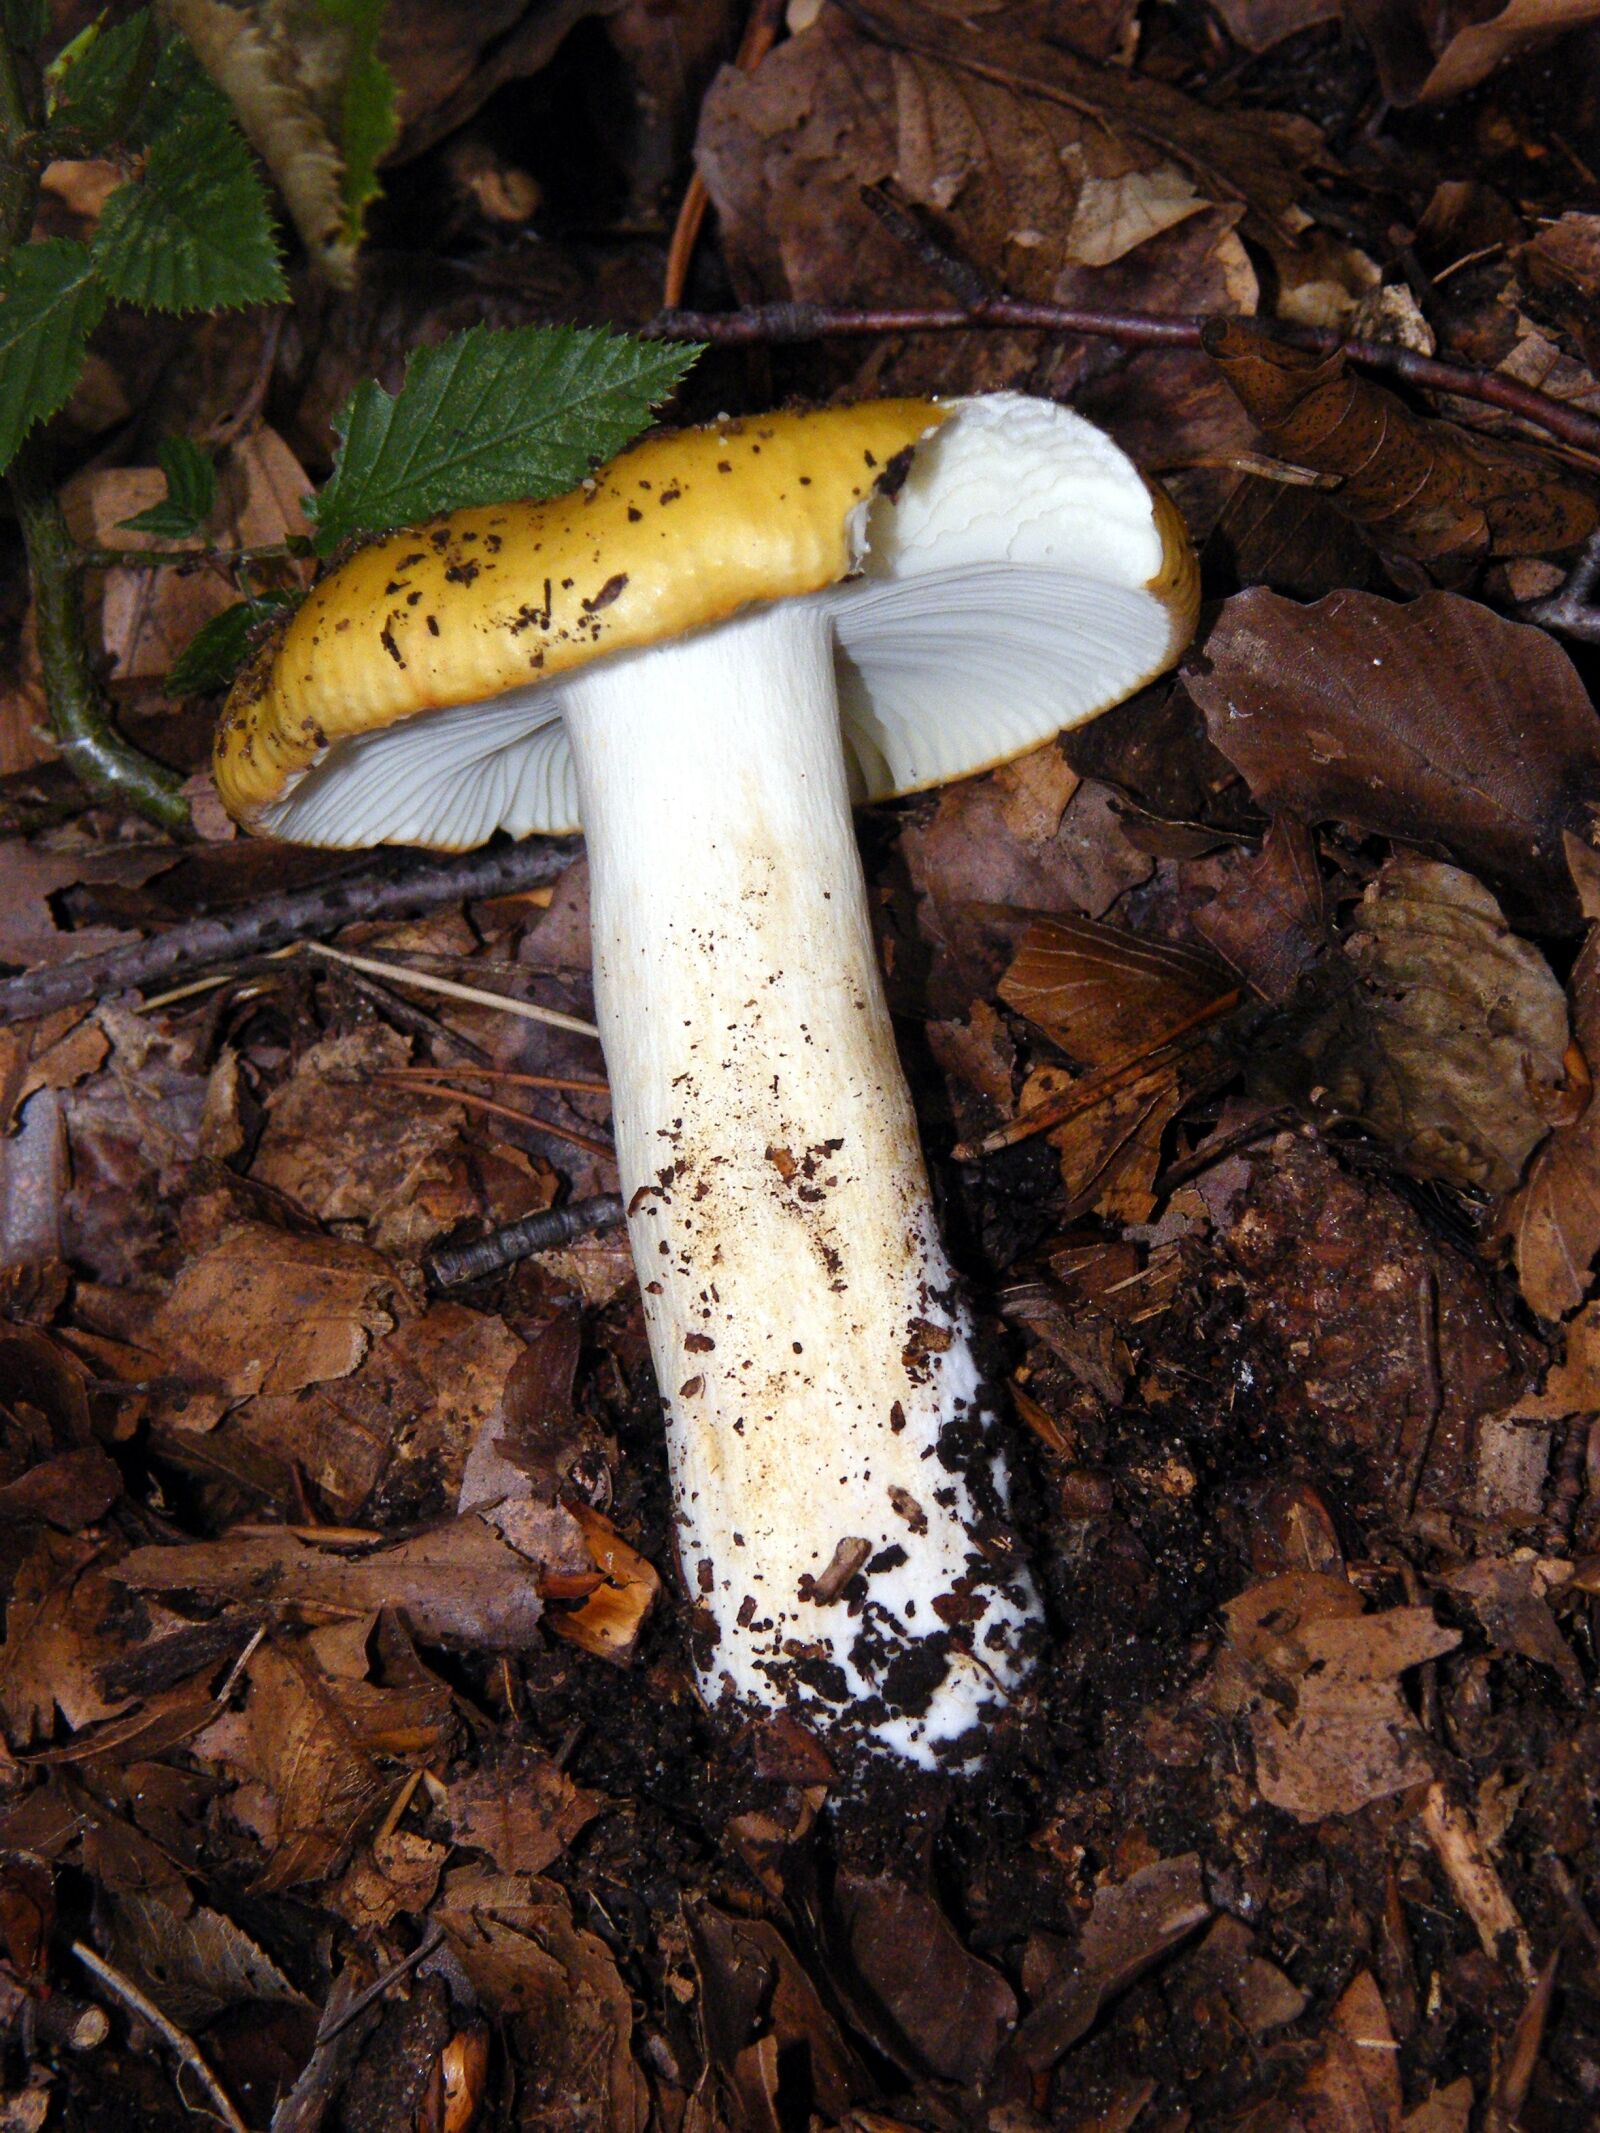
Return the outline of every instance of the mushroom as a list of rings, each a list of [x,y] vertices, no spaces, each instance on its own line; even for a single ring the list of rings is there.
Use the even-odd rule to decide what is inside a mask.
[[[916,791],[1013,758],[1127,696],[1174,661],[1194,627],[1197,573],[1175,512],[1101,432],[1053,402],[999,393],[963,401],[893,400],[656,434],[557,500],[462,510],[363,548],[327,578],[233,688],[216,744],[217,787],[250,829],[315,844],[472,846],[494,834],[584,829],[590,857],[595,988],[633,1249],[667,1421],[679,1551],[707,1698],[779,1710],[927,1766],[969,1761],[1038,1641],[1038,1598],[1006,1535],[1004,1463],[992,1448],[968,1318],[942,1247],[877,966],[850,802]]]

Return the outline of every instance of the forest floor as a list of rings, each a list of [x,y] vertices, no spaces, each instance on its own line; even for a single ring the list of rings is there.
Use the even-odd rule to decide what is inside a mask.
[[[980,329],[712,349],[666,419],[876,393],[1017,389],[1070,400],[1168,486],[1202,559],[1202,626],[1180,670],[1039,754],[860,822],[891,1001],[947,1235],[993,1367],[1018,1528],[1048,1603],[1046,1650],[972,1777],[846,1761],[789,1719],[730,1727],[699,1699],[673,1556],[660,1412],[625,1234],[600,1227],[476,1281],[429,1280],[435,1250],[615,1189],[602,1059],[587,1036],[411,986],[417,971],[588,1016],[587,879],[578,855],[402,919],[376,917],[373,862],[237,838],[205,786],[214,699],[173,699],[162,681],[196,627],[235,597],[224,571],[117,568],[90,580],[104,673],[125,732],[190,777],[200,841],[180,846],[79,793],[44,739],[20,544],[0,525],[0,968],[35,973],[327,886],[346,902],[315,934],[376,972],[310,950],[237,956],[0,1024],[0,1590],[0,2130],[117,2133],[215,2118],[328,2133],[806,2133],[1563,2133],[1600,2123],[1600,1204],[1600,733],[1584,568],[1600,454],[1483,396],[1285,350],[1247,322],[1286,319],[1454,362],[1600,417],[1600,27],[1538,42],[1559,9],[1112,0],[947,11],[924,0],[803,0],[758,66],[724,65],[744,25],[734,0],[434,8],[396,0],[385,35],[406,121],[355,288],[191,326],[115,316],[57,433],[74,530],[96,540],[162,493],[155,446],[179,427],[221,452],[226,543],[295,533],[349,390],[466,323],[649,323],[694,163],[710,196],[685,301],[935,307],[980,296],[1241,321],[1212,354],[1121,337]],[[82,236],[105,194],[92,165],[59,165],[45,191],[46,227]]]

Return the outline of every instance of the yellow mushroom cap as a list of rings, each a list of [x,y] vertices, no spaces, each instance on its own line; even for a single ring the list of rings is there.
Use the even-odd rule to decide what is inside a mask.
[[[1194,628],[1198,575],[1176,514],[1100,431],[1054,403],[1004,393],[958,403],[902,399],[734,421],[650,437],[561,498],[462,510],[367,545],[329,575],[233,685],[215,741],[215,775],[225,806],[249,827],[308,842],[474,844],[503,828],[517,834],[578,828],[574,779],[560,717],[560,679],[582,666],[709,628],[756,602],[823,596],[835,617],[842,721],[857,795],[874,799],[958,776],[1019,753],[1127,695],[1176,658]]]

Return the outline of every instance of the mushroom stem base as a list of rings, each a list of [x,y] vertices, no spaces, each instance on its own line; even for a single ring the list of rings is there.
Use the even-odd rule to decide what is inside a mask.
[[[566,701],[590,856],[597,1009],[607,1054],[624,1196],[668,1425],[681,1565],[702,1636],[701,1682],[709,1697],[791,1707],[925,1764],[970,1758],[982,1724],[1023,1673],[1038,1606],[999,1524],[1005,1477],[988,1447],[966,1319],[936,1234],[921,1151],[884,1001],[847,794],[829,624],[820,603],[801,600],[751,612],[669,647],[603,662],[567,684]]]

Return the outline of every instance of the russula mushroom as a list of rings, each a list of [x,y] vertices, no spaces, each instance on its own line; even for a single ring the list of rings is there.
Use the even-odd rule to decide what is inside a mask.
[[[595,981],[632,1242],[669,1430],[680,1562],[700,1630],[701,1683],[710,1698],[783,1709],[927,1765],[970,1759],[984,1722],[1025,1673],[1038,1602],[1004,1535],[1004,1464],[990,1452],[968,1322],[935,1228],[924,1164],[881,987],[849,804],[917,790],[1013,758],[1123,698],[1174,661],[1193,629],[1197,574],[1175,513],[1102,433],[1052,402],[1005,394],[950,403],[902,400],[728,422],[645,440],[570,494],[541,504],[468,509],[371,544],[332,573],[234,687],[216,744],[217,786],[250,829],[311,843],[470,846],[494,834],[585,829],[590,859]]]

